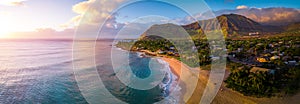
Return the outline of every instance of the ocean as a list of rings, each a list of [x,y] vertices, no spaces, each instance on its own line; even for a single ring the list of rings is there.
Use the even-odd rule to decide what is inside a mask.
[[[142,53],[132,52],[128,52],[115,47],[114,48],[112,40],[86,41],[76,41],[75,45],[72,40],[0,40],[0,104],[17,103],[34,103],[51,104],[55,103],[72,104],[84,104],[88,103],[111,104],[124,103],[137,104],[168,103],[172,104],[177,103],[180,95],[180,88],[176,84],[177,77],[171,72],[168,63],[158,58],[143,56]],[[128,60],[124,62],[123,58]],[[137,78],[141,80],[136,80]]]

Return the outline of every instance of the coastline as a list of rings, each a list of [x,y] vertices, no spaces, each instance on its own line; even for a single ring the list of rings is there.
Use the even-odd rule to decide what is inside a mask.
[[[181,89],[180,91],[181,95],[179,96],[178,103],[180,104],[184,104],[186,103],[191,104],[198,103],[201,101],[201,97],[203,94],[205,88],[206,88],[209,75],[209,71],[205,70],[202,70],[198,68],[199,74],[199,76],[196,76],[191,73],[186,74],[182,74],[182,71],[186,70],[185,72],[191,72],[187,70],[196,70],[198,69],[189,67],[180,61],[176,59],[169,57],[165,55],[159,55],[154,52],[151,52],[147,50],[128,50],[124,48],[115,46],[120,49],[118,50],[134,52],[145,54],[140,56],[144,57],[148,57],[147,56],[151,57],[158,58],[168,63],[171,71],[173,74],[177,76],[176,82],[177,80],[178,86],[182,88]],[[217,104],[221,102],[225,102],[234,104],[245,103],[254,103],[252,100],[248,99],[244,96],[227,88],[222,83],[221,89],[225,89],[222,93],[218,92],[217,96],[215,98],[212,103]],[[229,75],[228,70],[225,76],[225,78]],[[236,96],[238,101],[234,101],[235,99]],[[194,80],[190,80],[191,78],[192,76]],[[194,92],[190,90],[195,89]],[[194,81],[196,79],[199,81]],[[233,95],[234,97],[232,97],[230,96]]]
[[[209,71],[205,70],[201,70],[200,68],[192,68],[188,66],[180,61],[171,57],[164,55],[160,55],[154,52],[152,52],[148,50],[129,50],[125,48],[116,46],[118,48],[121,50],[140,53],[145,54],[140,56],[144,57],[148,57],[147,56],[161,59],[169,64],[170,69],[173,74],[177,76],[176,82],[177,82],[179,87],[181,87],[181,91],[180,89],[181,94],[179,97],[178,102],[179,104],[186,103],[199,103],[201,99],[199,99],[199,96],[202,96],[202,94],[204,91],[208,79]],[[195,76],[193,72],[192,74],[189,70],[199,71],[199,76]],[[182,71],[187,72],[189,72],[185,74],[182,74]],[[194,88],[196,89],[195,92],[190,90]],[[194,80],[189,80],[192,76]],[[198,81],[196,84],[195,80],[199,80]],[[189,84],[192,83],[194,84]]]
[[[207,86],[208,79],[209,75],[210,72],[206,70],[202,70],[199,68],[193,68],[189,67],[185,64],[178,60],[164,55],[159,55],[154,52],[151,52],[147,50],[127,50],[123,48],[119,47],[116,47],[122,50],[134,52],[139,52],[149,56],[152,56],[156,58],[159,58],[168,63],[171,70],[173,74],[177,76],[177,80],[176,81],[180,83],[178,84],[181,88],[180,93],[181,91],[181,95],[179,100],[177,101],[181,104],[182,103],[194,104],[192,103],[199,103],[203,94],[204,90]],[[300,95],[300,93],[290,97],[278,98],[257,98],[246,96],[243,95],[226,87],[224,81],[219,91],[211,103],[214,104],[226,103],[235,104],[248,103],[246,104],[268,103],[279,104],[285,102],[289,102],[293,104],[299,100],[297,99]],[[188,73],[188,75],[186,75],[182,74],[182,71],[187,72],[191,72],[189,71],[183,71],[185,70],[191,70],[199,72],[199,76],[197,77],[192,74],[194,73]],[[224,79],[225,79],[229,76],[230,72],[227,68],[225,74]],[[197,82],[189,80],[193,77],[198,79],[198,81]],[[194,83],[197,83],[195,88]],[[191,89],[195,89],[194,91],[191,91]],[[189,95],[191,96],[186,96]]]
[[[139,56],[144,57],[151,57],[155,58],[160,59],[165,62],[168,63],[170,70],[174,76],[175,75],[178,78],[175,80],[178,85],[181,89],[180,90],[181,95],[180,95],[178,100],[178,104],[182,104],[185,103],[183,99],[183,96],[182,96],[185,92],[186,90],[185,83],[179,83],[180,76],[181,72],[181,63],[180,61],[173,58],[171,58],[165,55],[159,55],[154,52],[151,52],[147,50],[130,50],[120,47],[119,47],[115,45],[112,45],[119,50],[124,51],[134,52],[142,54]],[[188,68],[189,67],[185,67],[186,71]]]
[[[181,93],[182,93],[180,101],[183,103],[200,103],[198,102],[202,99],[198,98],[201,97],[204,90],[206,86],[208,79],[209,71],[205,70],[201,70],[200,68],[192,68],[188,66],[180,61],[173,58],[163,57],[161,58],[168,63],[169,63],[171,69],[174,74],[178,76],[178,78],[179,86],[182,87]],[[199,72],[199,76],[192,75],[194,74],[192,73],[186,73],[184,74],[180,71],[191,72],[188,70],[195,70]],[[195,83],[197,82],[189,79],[193,79],[192,77],[194,77],[194,80],[196,79],[198,84],[194,84],[197,86],[194,86],[190,83]],[[197,87],[195,89],[195,91],[192,91],[193,87]]]
[[[170,69],[173,75],[174,75],[178,78],[175,80],[178,85],[181,89],[180,90],[180,94],[181,92],[180,96],[178,96],[179,98],[177,103],[179,104],[183,104],[186,103],[184,99],[184,98],[183,94],[184,95],[186,91],[186,83],[180,83],[181,75],[180,77],[181,73],[181,69],[185,70],[189,70],[189,66],[188,68],[187,66],[183,64],[183,66],[180,65],[182,65],[180,61],[173,58],[169,57],[165,55],[159,55],[154,52],[151,52],[147,50],[141,50],[137,51],[131,51],[134,52],[139,52],[145,54],[143,55],[148,55],[148,56],[160,59],[166,62],[167,63],[168,63]]]

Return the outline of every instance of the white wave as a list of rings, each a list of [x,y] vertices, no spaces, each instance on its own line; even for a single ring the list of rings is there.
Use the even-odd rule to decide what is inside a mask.
[[[164,91],[165,95],[166,99],[165,97],[166,101],[162,103],[166,104],[164,103],[169,104],[175,104],[179,103],[179,101],[181,94],[181,87],[179,86],[177,81],[176,81],[178,77],[173,73],[172,73],[171,69],[169,65],[170,64],[165,61],[159,58],[156,60],[160,63],[164,65],[164,69],[163,67],[162,70],[166,70],[167,72],[168,79],[167,83],[161,83],[160,86]]]
[[[138,57],[142,58],[145,54],[142,52],[136,52],[138,56]]]
[[[114,45],[112,45],[112,48],[118,50],[116,51],[120,51],[127,52],[127,50],[125,50]]]

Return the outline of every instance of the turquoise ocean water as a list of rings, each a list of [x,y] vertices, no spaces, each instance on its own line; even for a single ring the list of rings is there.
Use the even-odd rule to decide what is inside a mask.
[[[83,41],[77,42],[75,48],[72,48],[72,41],[68,40],[1,40],[0,43],[1,50],[0,51],[0,104],[15,103],[36,103],[51,104],[55,103],[68,104],[82,104],[96,102],[101,104],[105,103],[110,104],[121,103],[140,104],[163,103],[175,103],[178,98],[179,89],[175,90],[171,90],[174,85],[176,77],[171,73],[167,63],[159,59],[150,57],[141,57],[141,53],[127,52],[114,47],[111,40],[97,41],[96,48],[91,46],[96,43],[93,41]],[[126,73],[122,70],[130,68],[132,72],[129,76],[134,76],[142,79],[148,77],[152,74],[161,72],[162,71],[166,72],[162,81],[153,88],[146,90],[141,90],[130,87],[125,84],[117,77],[118,73]],[[112,57],[111,50],[118,53],[114,55],[121,55],[125,53],[129,54],[128,59],[128,64],[116,63],[114,67],[112,66],[111,57]],[[78,65],[80,69],[79,72],[86,73],[75,77],[72,63]],[[102,87],[96,86],[98,82],[96,82],[94,76],[100,76],[102,83]],[[90,74],[89,71],[96,67],[97,73]],[[89,82],[84,87],[80,87],[77,85],[85,82]],[[72,58],[72,53],[80,54]],[[97,52],[94,54],[88,54],[93,51]],[[95,62],[91,62],[90,59],[95,59]],[[178,94],[171,94],[172,91]],[[154,69],[150,70],[151,65]],[[116,71],[112,69],[116,67]],[[161,101],[166,98],[168,100]],[[130,83],[130,77],[128,80]]]

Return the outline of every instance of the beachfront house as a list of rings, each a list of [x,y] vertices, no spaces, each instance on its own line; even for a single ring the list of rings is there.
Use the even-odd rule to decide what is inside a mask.
[[[158,50],[157,53],[160,54],[165,54],[167,52],[160,50]]]

